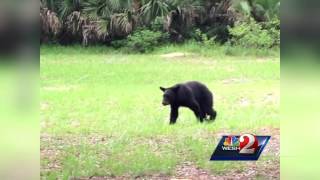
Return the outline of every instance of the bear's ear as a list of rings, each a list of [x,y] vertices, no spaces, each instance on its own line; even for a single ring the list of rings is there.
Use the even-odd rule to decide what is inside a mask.
[[[161,87],[160,86],[160,90],[164,92],[166,89],[167,88]]]

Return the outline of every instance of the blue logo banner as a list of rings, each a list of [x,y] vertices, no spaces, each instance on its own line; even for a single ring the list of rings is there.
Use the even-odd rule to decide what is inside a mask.
[[[218,160],[222,161],[229,160],[258,160],[263,150],[267,144],[271,136],[257,136],[250,134],[245,134],[240,136],[238,135],[231,135],[227,136],[227,135],[222,136],[222,137],[211,157],[210,160]]]

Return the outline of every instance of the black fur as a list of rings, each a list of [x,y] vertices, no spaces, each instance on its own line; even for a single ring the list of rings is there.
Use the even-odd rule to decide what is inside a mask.
[[[171,107],[170,120],[170,124],[175,124],[178,117],[178,111],[179,107],[187,107],[192,110],[197,118],[201,123],[205,119],[207,115],[210,116],[210,120],[215,120],[217,112],[213,108],[213,96],[209,89],[203,84],[199,82],[195,81],[189,81],[191,82],[182,83],[174,85],[173,87],[167,88],[159,87],[164,92],[162,104],[165,105],[170,105]]]

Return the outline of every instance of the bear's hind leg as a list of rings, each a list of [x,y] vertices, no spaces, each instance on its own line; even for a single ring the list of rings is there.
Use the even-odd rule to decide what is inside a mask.
[[[216,114],[216,111],[212,108],[207,106],[207,107],[204,108],[206,115],[207,113],[210,117],[209,120],[215,120],[217,112]]]
[[[206,106],[202,104],[200,106],[201,112],[201,116],[205,119],[207,119],[207,115],[209,115],[206,110]]]
[[[197,104],[199,103],[194,102],[190,107],[190,108],[194,113],[195,115],[200,121],[202,124],[204,117],[205,119],[205,113],[203,112],[202,111],[199,105]]]
[[[215,120],[217,114],[215,110],[213,108],[209,108],[208,114],[210,115],[210,120]]]

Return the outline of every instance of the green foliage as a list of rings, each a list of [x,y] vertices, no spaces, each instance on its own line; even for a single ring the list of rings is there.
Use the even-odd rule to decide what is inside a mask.
[[[120,48],[125,47],[127,45],[128,41],[127,39],[122,39],[118,40],[115,40],[111,42],[112,47],[117,49]]]
[[[267,21],[271,20],[275,18],[280,18],[280,0],[235,0],[237,1],[233,1],[233,8],[234,8],[239,12],[246,17],[250,17],[261,18],[265,21]],[[254,15],[254,16],[251,15],[255,14]]]
[[[276,18],[275,18],[271,20],[267,22],[266,21],[263,25],[263,28],[268,30],[269,34],[271,35],[274,40],[274,44],[272,45],[276,46],[280,45],[280,19]]]
[[[157,17],[151,24],[151,30],[156,31],[162,31],[164,27],[164,19],[161,17]]]
[[[153,31],[145,29],[138,29],[132,34],[127,37],[127,39],[119,40],[112,42],[113,47],[118,48],[122,47],[130,52],[138,52],[143,53],[151,51],[157,46],[164,43],[168,38],[168,33],[164,33],[160,31]]]
[[[216,44],[215,39],[215,37],[211,37],[211,38],[205,33],[203,33],[200,29],[196,29],[195,32],[195,39],[199,41],[202,45],[209,46],[214,45]]]
[[[279,18],[280,16],[280,0],[256,0],[255,2],[262,7],[265,12],[265,15],[269,18],[267,19]]]
[[[80,0],[60,0],[62,1],[58,1],[58,9],[60,16],[64,19],[73,12],[76,11],[80,11],[82,7],[81,6]]]
[[[279,0],[240,0],[234,1],[212,0],[199,0],[195,1],[189,0],[92,0],[40,0],[40,9],[49,9],[52,14],[56,14],[61,25],[59,32],[63,32],[64,35],[53,34],[52,32],[42,33],[41,38],[46,40],[46,42],[57,40],[60,44],[69,44],[73,42],[77,42],[85,44],[96,44],[96,42],[103,44],[108,44],[112,41],[113,47],[121,47],[125,46],[134,51],[144,52],[153,49],[154,44],[158,44],[158,40],[144,43],[138,41],[141,39],[158,39],[158,32],[166,30],[170,35],[170,41],[181,42],[185,40],[195,39],[205,45],[209,45],[215,42],[224,43],[230,40],[228,25],[233,26],[235,21],[247,19],[255,15],[254,19],[262,24],[247,23],[250,27],[243,27],[247,24],[240,24],[240,27],[236,27],[231,34],[233,37],[232,42],[240,44],[248,40],[248,46],[257,47],[265,47],[279,45],[280,34],[277,28],[274,27],[281,22],[276,21],[279,14],[280,3]],[[58,25],[53,21],[49,18],[42,18],[42,20],[47,22],[41,23],[42,29],[50,29],[44,26],[49,24],[52,28]],[[72,31],[74,28],[68,25],[76,22],[79,26],[77,34]],[[168,34],[161,33],[161,39],[165,39],[169,41]],[[201,35],[197,34],[193,29],[201,29]],[[138,28],[147,30],[144,32],[133,31]],[[74,18],[73,14],[79,14],[79,18]],[[118,41],[118,39],[126,39],[129,34],[128,40]],[[140,37],[145,33],[146,37]],[[45,12],[41,15],[46,17]]]
[[[230,33],[232,37],[230,41],[232,45],[236,45],[248,48],[271,48],[272,46],[279,45],[280,39],[280,32],[278,29],[274,28],[273,27],[269,29],[263,28],[264,27],[260,24],[251,19],[248,21],[242,22],[238,22],[233,28],[229,28]]]
[[[169,6],[167,2],[163,0],[148,0],[141,8],[141,12],[143,16],[144,21],[148,24],[152,22],[156,17],[160,16],[162,17],[166,15],[169,11]]]
[[[161,41],[167,37],[167,35],[162,33],[163,32],[157,31],[143,30],[139,30],[128,36],[128,46],[132,51],[141,52],[143,53],[144,52],[153,50],[155,46],[157,46],[163,42]]]
[[[130,3],[129,1],[117,0],[91,0],[87,1],[84,1],[84,7],[83,11],[90,17],[92,18],[96,18],[111,19],[111,18],[113,14],[122,13],[129,9],[130,5]]]

